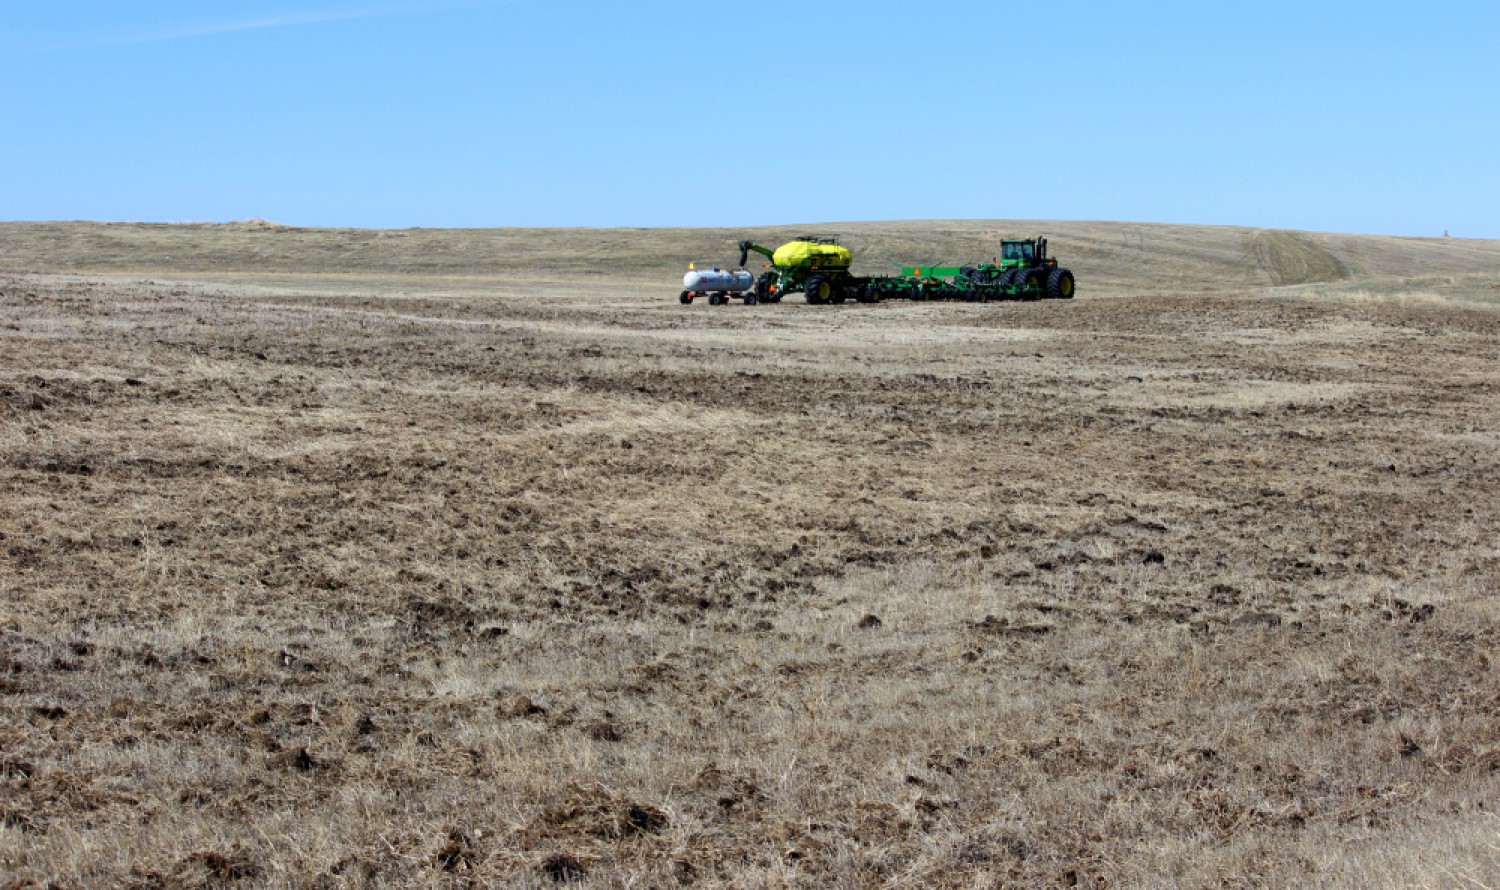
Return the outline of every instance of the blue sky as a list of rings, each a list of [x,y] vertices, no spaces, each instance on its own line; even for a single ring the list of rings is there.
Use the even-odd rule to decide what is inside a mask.
[[[1500,3],[1484,2],[1007,2],[597,2],[593,0],[296,0],[156,2],[0,0],[0,219],[208,221],[261,218],[297,225],[377,227],[739,225],[914,218],[1089,219],[1240,225],[1430,236],[1500,237]]]

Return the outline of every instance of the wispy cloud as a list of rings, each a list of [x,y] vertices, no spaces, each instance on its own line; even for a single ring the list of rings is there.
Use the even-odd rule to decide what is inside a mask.
[[[205,38],[236,33],[421,13],[444,12],[501,5],[507,0],[459,0],[461,2],[386,4],[346,9],[294,13],[233,21],[205,22],[167,26],[137,31],[94,35],[52,47],[57,50],[69,50],[131,46]]]

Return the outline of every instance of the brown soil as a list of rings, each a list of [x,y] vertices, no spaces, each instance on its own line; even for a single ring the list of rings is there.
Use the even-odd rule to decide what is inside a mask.
[[[675,297],[686,260],[731,262],[732,232],[312,232],[259,223],[227,227],[0,224],[0,886],[510,886],[1471,885],[1496,885],[1500,611],[1500,244],[1111,224],[1047,224],[1054,251],[1079,274],[1077,300],[998,304],[678,306]],[[991,234],[1035,234],[995,222],[842,226],[866,262],[973,260]]]

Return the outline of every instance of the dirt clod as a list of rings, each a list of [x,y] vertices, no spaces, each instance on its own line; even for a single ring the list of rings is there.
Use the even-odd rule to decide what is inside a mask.
[[[586,878],[589,873],[587,866],[578,858],[569,854],[559,853],[550,855],[544,859],[539,867],[540,872],[549,879],[557,883],[568,883],[580,881]]]

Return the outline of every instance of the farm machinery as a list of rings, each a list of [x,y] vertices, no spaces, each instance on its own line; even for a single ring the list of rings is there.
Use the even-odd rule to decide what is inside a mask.
[[[771,260],[770,267],[755,280],[755,291],[758,299],[765,302],[779,302],[785,293],[803,291],[811,304],[842,303],[850,295],[863,299],[863,292],[855,278],[849,272],[853,254],[831,237],[803,236],[772,250],[747,240],[739,242],[740,268],[744,268],[750,252],[760,253]]]
[[[880,291],[890,288],[895,295],[921,299],[956,299],[981,302],[1000,299],[1072,299],[1075,291],[1075,278],[1070,270],[1060,267],[1056,259],[1047,255],[1047,238],[1001,241],[1001,254],[991,263],[953,267],[949,266],[903,267],[900,277],[892,279],[873,279],[873,287]]]
[[[694,264],[690,264],[689,270],[684,277],[683,288],[679,298],[683,305],[691,304],[697,297],[706,296],[710,305],[721,305],[728,302],[733,298],[740,298],[748,305],[753,305],[758,301],[753,289],[753,276],[743,268],[743,260],[740,268],[733,270],[723,270],[717,267],[699,271]]]
[[[894,276],[863,277],[851,274],[852,252],[831,236],[801,236],[773,250],[748,240],[738,242],[740,253],[738,269],[723,274],[722,284],[732,276],[734,289],[718,291],[718,302],[728,302],[730,295],[742,297],[746,304],[779,302],[787,293],[803,292],[809,305],[840,304],[850,299],[868,303],[893,299],[986,301],[999,300],[1071,299],[1075,294],[1074,274],[1048,255],[1047,238],[1001,240],[1000,252],[991,262],[958,266],[905,266]],[[762,274],[753,277],[744,269],[751,253],[758,253],[770,260]],[[690,291],[684,291],[684,303],[691,302]]]

